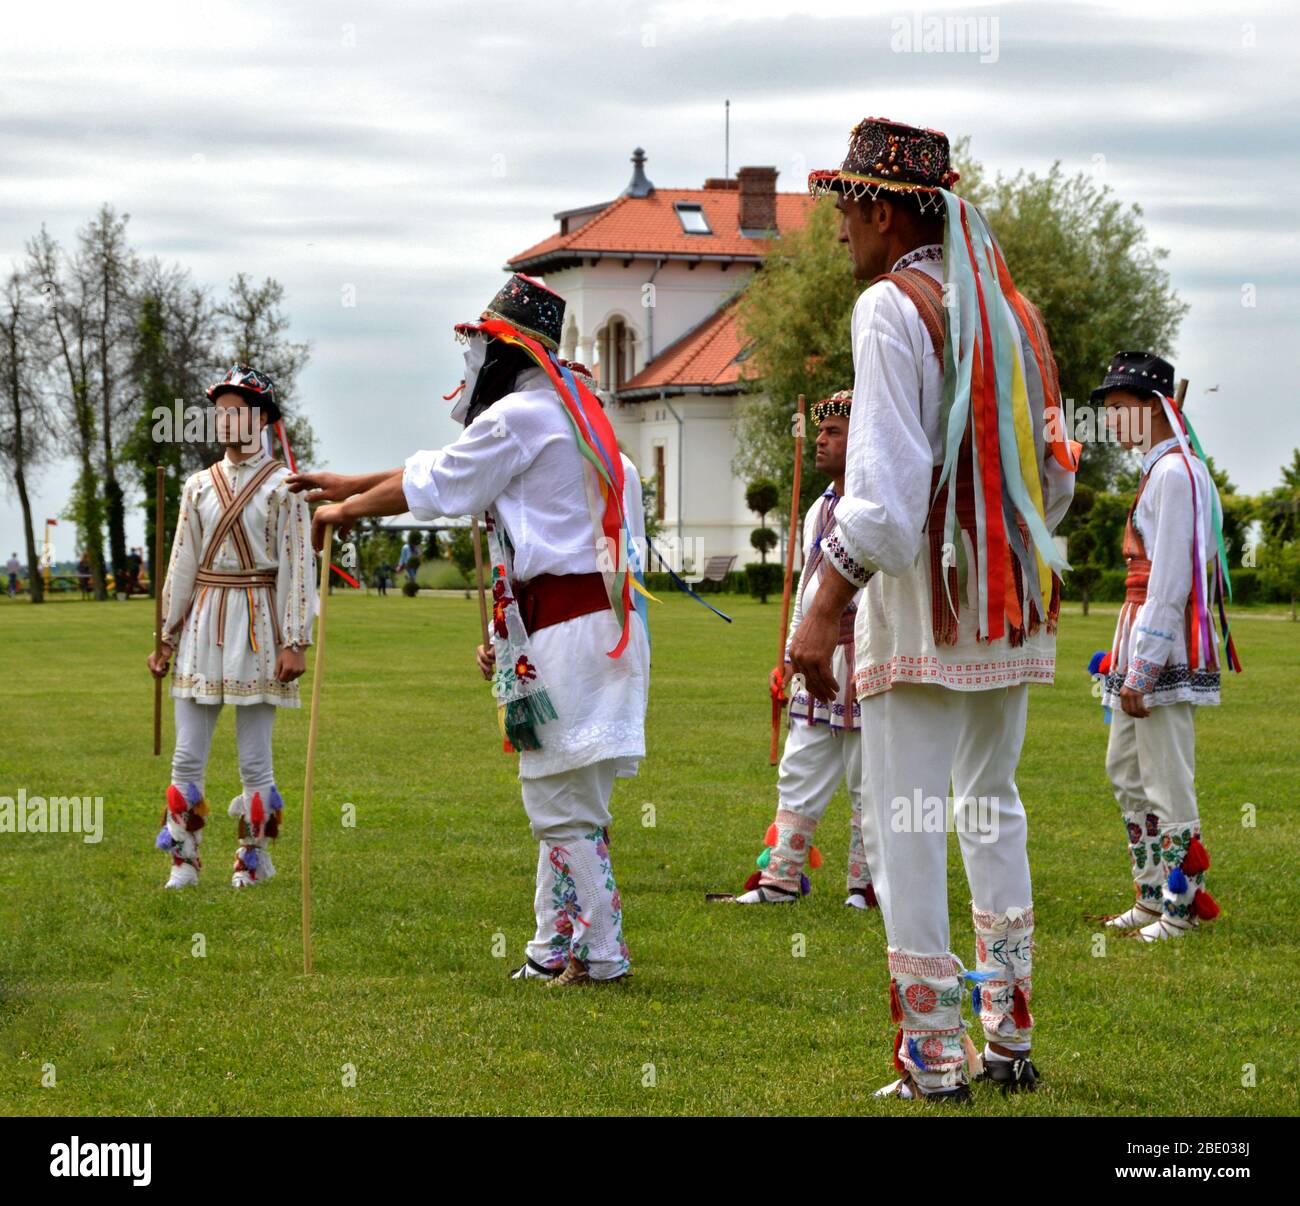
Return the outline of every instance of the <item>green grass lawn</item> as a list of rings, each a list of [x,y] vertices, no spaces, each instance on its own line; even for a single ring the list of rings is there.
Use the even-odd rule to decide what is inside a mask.
[[[171,718],[166,712],[163,759],[151,757],[152,686],[144,667],[153,619],[148,602],[35,606],[0,599],[0,795],[96,795],[104,798],[104,840],[87,845],[76,835],[0,834],[0,1114],[703,1113],[899,1113],[916,1107],[871,1101],[869,1092],[893,1077],[882,919],[842,907],[848,804],[841,790],[818,837],[826,856],[810,897],[791,910],[706,905],[705,891],[736,889],[750,871],[775,804],[766,679],[776,638],[777,606],[723,597],[732,626],[676,595],[653,608],[654,658],[646,759],[639,778],[616,786],[612,845],[636,976],[629,986],[564,993],[506,979],[530,933],[535,852],[519,800],[513,758],[500,753],[491,697],[472,664],[478,604],[454,597],[389,598],[333,597],[314,809],[315,975],[300,974],[299,821],[308,709],[280,714],[276,758],[288,819],[276,851],[277,879],[249,893],[227,886],[235,836],[224,806],[237,791],[232,715],[222,717],[210,770],[205,879],[197,891],[162,893],[168,861],[152,847],[168,776]],[[1124,832],[1104,774],[1105,729],[1084,669],[1090,652],[1108,643],[1114,612],[1063,617],[1058,685],[1033,689],[1020,786],[1028,809],[1037,924],[1035,1059],[1046,1079],[1035,1097],[1007,1098],[977,1086],[974,1114],[1215,1114],[1296,1113],[1296,857],[1300,836],[1293,794],[1300,770],[1294,700],[1300,669],[1300,626],[1243,613],[1235,629],[1247,673],[1225,684],[1226,706],[1200,715],[1198,782],[1214,892],[1225,914],[1187,940],[1151,948],[1113,937],[1100,957],[1085,913],[1118,911],[1131,900]],[[967,894],[954,839],[950,843],[950,895],[957,953],[970,955]]]

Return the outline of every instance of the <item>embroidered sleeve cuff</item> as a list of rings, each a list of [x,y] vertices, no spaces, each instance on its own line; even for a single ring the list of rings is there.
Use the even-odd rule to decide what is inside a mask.
[[[865,587],[874,572],[874,568],[854,558],[840,537],[839,532],[833,532],[823,540],[823,548],[826,559],[846,579],[859,588]]]
[[[1146,694],[1151,693],[1163,666],[1143,658],[1137,657],[1131,657],[1123,685],[1127,688]]]

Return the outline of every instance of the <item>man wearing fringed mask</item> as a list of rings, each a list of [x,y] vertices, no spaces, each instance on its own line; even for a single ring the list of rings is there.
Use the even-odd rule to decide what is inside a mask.
[[[482,514],[492,563],[491,660],[480,650],[480,666],[490,669],[507,752],[518,752],[523,804],[539,847],[535,887],[535,934],[514,977],[561,986],[617,982],[631,973],[622,910],[609,852],[610,801],[615,778],[635,776],[644,752],[644,725],[649,673],[649,643],[638,557],[645,543],[639,478],[620,453],[611,427],[587,381],[556,357],[566,302],[539,282],[516,273],[475,322],[457,325],[457,336],[467,343],[465,381],[453,411],[465,431],[444,449],[414,453],[402,468],[354,477],[326,474],[298,474],[293,488],[315,490],[309,500],[330,500],[314,515],[313,536],[319,546],[326,524],[343,532],[360,517],[410,512],[418,519]]]

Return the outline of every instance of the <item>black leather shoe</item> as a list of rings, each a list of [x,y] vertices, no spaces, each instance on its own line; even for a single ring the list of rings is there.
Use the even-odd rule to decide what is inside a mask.
[[[1021,1091],[1034,1092],[1039,1078],[1038,1070],[1028,1057],[1008,1060],[984,1060],[984,1070],[976,1079],[989,1081],[998,1084],[1004,1094]]]
[[[526,957],[526,962],[518,968],[512,971],[509,978],[513,979],[538,979],[553,980],[561,974],[562,969],[550,969],[534,961],[530,957]]]

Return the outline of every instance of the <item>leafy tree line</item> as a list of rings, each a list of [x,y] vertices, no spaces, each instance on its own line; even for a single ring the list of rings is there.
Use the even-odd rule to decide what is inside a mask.
[[[106,204],[77,232],[72,248],[66,248],[44,227],[26,243],[24,258],[0,282],[0,473],[18,498],[24,528],[28,589],[34,603],[44,599],[31,497],[35,477],[53,461],[71,461],[78,469],[68,517],[76,524],[78,545],[88,561],[95,599],[108,599],[108,576],[127,574],[126,509],[132,502],[145,508],[146,550],[154,581],[154,498],[157,465],[165,466],[168,523],[175,518],[184,477],[220,457],[220,449],[197,438],[182,442],[183,429],[171,432],[176,442],[157,440],[155,410],[204,405],[203,389],[233,362],[248,361],[273,376],[296,458],[311,464],[315,448],[311,426],[293,407],[296,378],[310,356],[309,345],[288,339],[283,286],[269,277],[260,283],[239,272],[221,297],[194,281],[187,269],[139,254],[128,238],[129,217]]]

